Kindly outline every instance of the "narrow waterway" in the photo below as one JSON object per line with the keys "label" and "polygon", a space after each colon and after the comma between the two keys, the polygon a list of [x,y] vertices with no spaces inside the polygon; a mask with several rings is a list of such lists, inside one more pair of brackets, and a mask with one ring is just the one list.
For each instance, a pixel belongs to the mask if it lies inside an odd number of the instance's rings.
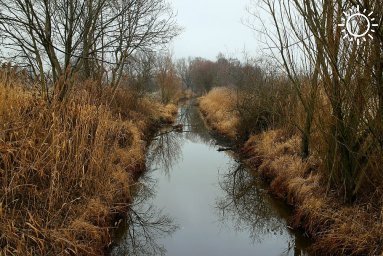
{"label": "narrow waterway", "polygon": [[112,250],[111,255],[127,255],[212,256],[283,255],[307,255],[305,250],[310,242],[301,234],[290,230],[287,221],[290,214],[289,208],[281,202],[270,197],[258,179],[252,175],[231,155],[230,151],[218,152],[217,149],[224,144],[215,139],[210,135],[198,113],[198,109],[191,104],[185,104],[179,108],[178,122],[184,125],[184,133],[164,130],[152,141],[147,158],[147,170],[135,187],[136,192],[134,204],[125,224],[121,226],[116,244]]}

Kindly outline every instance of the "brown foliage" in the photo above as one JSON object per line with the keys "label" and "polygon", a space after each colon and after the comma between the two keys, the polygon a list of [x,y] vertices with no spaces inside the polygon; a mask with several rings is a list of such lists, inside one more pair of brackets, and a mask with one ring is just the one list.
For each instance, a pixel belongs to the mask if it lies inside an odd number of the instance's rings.
{"label": "brown foliage", "polygon": [[114,213],[125,210],[130,200],[130,189],[135,173],[144,167],[145,135],[151,126],[161,118],[165,121],[171,121],[175,106],[163,107],[161,104],[146,100],[132,104],[131,93],[124,89],[105,91],[99,94],[94,92],[95,85],[91,82],[81,86],[75,86],[74,91],[64,102],[53,102],[49,104],[32,91],[19,86],[7,87],[0,81],[0,245],[0,255],[58,255],[65,254],[88,255],[99,255],[110,241],[109,229],[112,225],[111,221]]}
{"label": "brown foliage", "polygon": [[299,155],[299,137],[295,136],[291,137],[287,136],[280,130],[275,130],[256,135],[250,138],[243,148],[249,155],[248,164],[270,182],[271,190],[277,196],[284,199],[295,207],[295,211],[292,222],[295,227],[302,227],[317,240],[312,249],[316,252],[331,255],[337,254],[358,255],[364,254],[375,255],[382,252],[381,242],[383,230],[381,213],[382,207],[367,201],[363,203],[359,202],[352,205],[346,205],[334,194],[327,195],[322,182],[322,173],[317,170],[321,164],[318,157],[314,155],[304,161]]}
{"label": "brown foliage", "polygon": [[[330,111],[325,97],[319,92],[319,100],[316,107],[323,113],[321,117],[315,116],[312,137],[314,150],[308,158],[301,158],[301,138],[286,125],[279,129],[269,130],[249,137],[243,146],[242,151],[246,158],[246,165],[270,183],[270,191],[275,195],[283,199],[295,207],[295,211],[290,224],[295,227],[301,227],[316,240],[312,250],[320,255],[336,255],[340,254],[363,255],[375,255],[382,253],[383,249],[381,245],[383,230],[381,185],[378,185],[379,179],[374,180],[376,186],[364,189],[364,193],[358,200],[351,204],[345,203],[340,190],[334,189],[327,191],[325,164],[321,156],[326,148],[323,139],[323,121]],[[235,91],[225,88],[216,88],[200,99],[200,108],[208,125],[231,138],[236,138],[242,117],[234,110],[236,101],[227,99],[234,99]],[[291,104],[292,108],[285,111],[284,120],[291,120],[291,123],[303,123],[302,113],[305,109],[299,104]],[[223,124],[230,123],[229,129]],[[376,158],[369,161],[378,161]],[[372,176],[375,172],[370,172]]]}
{"label": "brown foliage", "polygon": [[235,102],[235,95],[230,89],[223,87],[217,87],[219,88],[214,88],[205,96],[200,98],[199,103],[200,109],[202,113],[205,117],[210,127],[222,135],[226,136],[234,140],[237,137],[239,118],[236,114],[234,109],[233,102]]}

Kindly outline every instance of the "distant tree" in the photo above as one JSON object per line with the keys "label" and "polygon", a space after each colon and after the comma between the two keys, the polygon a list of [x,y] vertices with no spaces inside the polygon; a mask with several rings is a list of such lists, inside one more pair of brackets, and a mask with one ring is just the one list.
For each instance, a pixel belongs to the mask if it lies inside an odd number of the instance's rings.
{"label": "distant tree", "polygon": [[181,58],[183,59],[179,59],[176,64],[176,68],[177,72],[181,79],[183,84],[184,88],[191,89],[192,85],[191,65],[191,59],[189,58],[190,59]]}
{"label": "distant tree", "polygon": [[127,61],[127,65],[125,65],[124,72],[125,76],[122,80],[128,87],[132,88],[142,96],[147,92],[156,90],[157,89],[154,81],[156,73],[156,67],[157,55],[153,52],[142,52],[138,51],[131,56]]}
{"label": "distant tree", "polygon": [[166,104],[173,101],[177,99],[177,96],[181,89],[181,81],[178,76],[175,66],[171,57],[168,53],[164,55],[158,55],[156,63],[156,82],[160,90],[160,95],[162,103]]}
{"label": "distant tree", "polygon": [[201,93],[209,91],[214,85],[214,84],[216,77],[216,66],[214,62],[200,58],[195,58],[191,63],[191,74],[193,86],[194,90],[198,93]]}

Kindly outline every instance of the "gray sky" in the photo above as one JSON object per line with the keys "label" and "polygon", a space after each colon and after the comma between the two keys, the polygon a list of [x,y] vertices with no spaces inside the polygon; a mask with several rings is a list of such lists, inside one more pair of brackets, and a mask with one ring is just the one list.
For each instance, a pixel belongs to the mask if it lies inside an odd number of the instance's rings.
{"label": "gray sky", "polygon": [[178,24],[184,28],[182,34],[175,39],[171,48],[176,58],[189,57],[187,56],[198,57],[202,57],[214,60],[219,52],[234,57],[242,58],[244,48],[249,54],[255,55],[257,48],[257,41],[252,31],[241,23],[241,19],[246,17],[246,11],[245,9],[250,0],[170,0],[175,11],[178,12],[177,18]]}

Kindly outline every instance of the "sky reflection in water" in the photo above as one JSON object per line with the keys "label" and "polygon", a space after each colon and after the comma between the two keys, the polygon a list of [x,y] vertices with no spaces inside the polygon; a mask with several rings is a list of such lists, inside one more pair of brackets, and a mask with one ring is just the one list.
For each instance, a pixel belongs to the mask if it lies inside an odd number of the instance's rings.
{"label": "sky reflection in water", "polygon": [[305,247],[309,244],[301,235],[292,233],[287,227],[287,219],[290,211],[280,202],[270,197],[262,188],[262,184],[239,163],[226,152],[218,152],[216,142],[205,128],[196,108],[191,105],[184,105],[180,110],[178,121],[184,125],[184,133],[162,131],[163,135],[157,137],[151,144],[147,159],[148,172],[140,179],[134,204],[128,218],[128,222],[121,237],[112,251],[111,255],[157,255],[184,256],[207,255],[211,256],[236,255],[305,255]]}

